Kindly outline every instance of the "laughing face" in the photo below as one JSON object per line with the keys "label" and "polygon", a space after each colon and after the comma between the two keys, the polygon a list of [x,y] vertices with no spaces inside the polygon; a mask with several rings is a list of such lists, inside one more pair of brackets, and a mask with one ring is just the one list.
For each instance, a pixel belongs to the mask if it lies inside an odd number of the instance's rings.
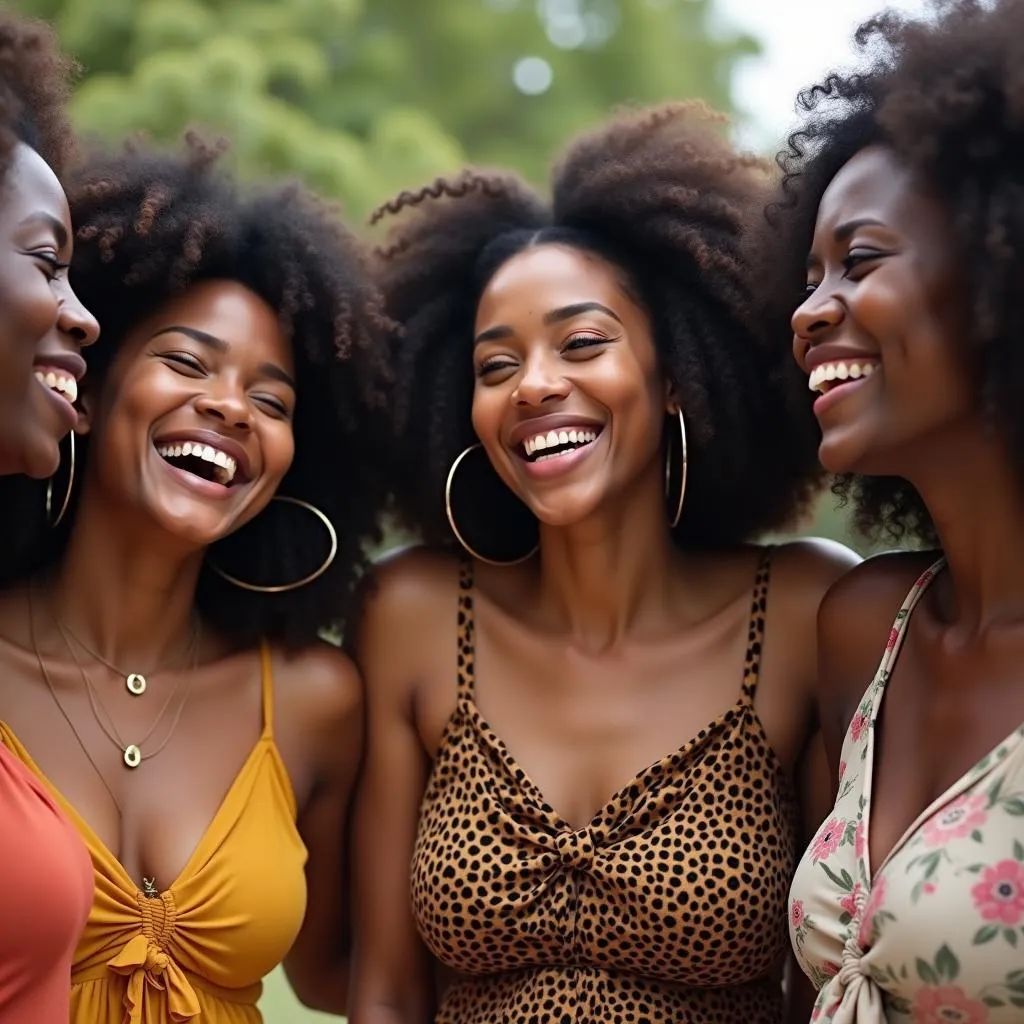
{"label": "laughing face", "polygon": [[476,377],[472,414],[474,429],[499,475],[544,524],[562,526],[579,522],[609,502],[631,493],[640,478],[650,478],[652,489],[660,488],[660,445],[666,408],[666,391],[646,313],[627,291],[617,268],[597,257],[563,245],[543,244],[526,249],[506,262],[490,280],[478,304],[474,357]]}
{"label": "laughing face", "polygon": [[99,332],[96,321],[82,306],[69,285],[68,272],[73,239],[66,197],[52,170],[34,150],[21,143],[15,148],[0,196],[0,473],[23,473],[41,479],[56,471],[60,460],[59,443],[78,421],[74,404],[85,367],[80,350],[95,341]]}
{"label": "laughing face", "polygon": [[94,406],[88,393],[85,402],[92,437],[86,487],[98,487],[119,506],[134,505],[168,532],[198,548],[206,547],[246,523],[267,506],[292,463],[294,448],[292,421],[296,402],[292,350],[273,310],[260,298],[237,282],[208,280],[194,286],[135,327],[122,344]]}
{"label": "laughing face", "polygon": [[793,315],[794,353],[817,397],[813,406],[822,430],[820,461],[830,472],[906,476],[912,460],[929,451],[942,452],[952,432],[977,421],[977,399],[967,340],[960,272],[950,226],[942,205],[927,196],[889,149],[873,145],[857,154],[838,172],[821,199],[808,265],[807,298]]}

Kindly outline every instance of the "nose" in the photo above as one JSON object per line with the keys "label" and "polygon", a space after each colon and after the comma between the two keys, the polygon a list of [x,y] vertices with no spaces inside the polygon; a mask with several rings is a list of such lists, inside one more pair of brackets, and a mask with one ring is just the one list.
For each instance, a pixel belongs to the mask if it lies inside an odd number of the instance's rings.
{"label": "nose", "polygon": [[827,289],[823,281],[797,308],[791,318],[794,358],[801,367],[810,348],[822,339],[845,318],[845,310],[843,304],[834,292]]}
{"label": "nose", "polygon": [[79,348],[89,347],[99,338],[100,326],[90,311],[86,309],[70,285],[66,285],[64,296],[59,301],[57,326],[59,331],[72,339]]}
{"label": "nose", "polygon": [[247,430],[251,427],[251,418],[250,407],[243,390],[229,381],[211,380],[208,388],[196,401],[196,407],[200,413],[234,429]]}
{"label": "nose", "polygon": [[555,372],[558,368],[546,352],[542,351],[533,355],[527,360],[521,377],[512,395],[512,399],[515,404],[523,406],[538,406],[548,401],[565,399],[571,391],[571,383],[559,372]]}

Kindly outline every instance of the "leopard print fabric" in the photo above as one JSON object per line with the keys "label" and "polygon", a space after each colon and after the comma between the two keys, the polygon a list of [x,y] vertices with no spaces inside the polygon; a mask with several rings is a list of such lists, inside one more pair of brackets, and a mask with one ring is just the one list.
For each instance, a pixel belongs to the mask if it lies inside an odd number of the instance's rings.
{"label": "leopard print fabric", "polygon": [[781,988],[774,970],[787,947],[786,895],[795,865],[795,802],[754,708],[770,570],[767,554],[757,573],[741,693],[736,703],[678,750],[649,767],[616,793],[585,827],[575,829],[561,819],[480,714],[474,702],[474,634],[472,569],[461,572],[458,614],[458,699],[437,753],[422,805],[411,871],[412,902],[418,929],[428,948],[460,977],[446,989],[436,1020],[440,1024],[570,1024],[595,1021],[648,1024],[780,1024],[782,1013]]}

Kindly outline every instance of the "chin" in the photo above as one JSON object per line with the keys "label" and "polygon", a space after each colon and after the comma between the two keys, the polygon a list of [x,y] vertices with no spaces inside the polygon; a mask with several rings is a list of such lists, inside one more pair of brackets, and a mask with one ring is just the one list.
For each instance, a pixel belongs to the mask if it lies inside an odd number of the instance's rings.
{"label": "chin", "polygon": [[26,439],[19,457],[14,457],[9,464],[7,459],[0,455],[0,463],[13,466],[7,472],[20,473],[37,480],[47,479],[57,472],[61,462],[61,452],[58,441],[50,436],[45,435],[32,439]]}

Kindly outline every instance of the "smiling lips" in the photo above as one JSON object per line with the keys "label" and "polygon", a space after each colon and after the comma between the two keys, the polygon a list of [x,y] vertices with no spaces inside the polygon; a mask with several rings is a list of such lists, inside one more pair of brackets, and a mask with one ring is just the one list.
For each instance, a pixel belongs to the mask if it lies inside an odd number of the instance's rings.
{"label": "smiling lips", "polygon": [[235,477],[237,466],[236,459],[211,445],[194,442],[185,441],[180,443],[165,443],[157,446],[157,453],[166,461],[178,468],[209,481],[218,483],[225,487],[230,487]]}
{"label": "smiling lips", "polygon": [[577,427],[564,427],[526,437],[519,447],[523,451],[528,462],[535,463],[558,458],[580,449],[594,442],[600,432],[590,427],[581,426]]}
{"label": "smiling lips", "polygon": [[823,394],[840,385],[869,377],[876,370],[878,363],[872,361],[840,360],[824,363],[814,368],[809,375],[808,384],[809,389]]}
{"label": "smiling lips", "polygon": [[34,371],[34,376],[42,385],[55,393],[72,405],[77,401],[78,393],[77,381],[74,376],[65,370],[48,366],[37,366]]}

